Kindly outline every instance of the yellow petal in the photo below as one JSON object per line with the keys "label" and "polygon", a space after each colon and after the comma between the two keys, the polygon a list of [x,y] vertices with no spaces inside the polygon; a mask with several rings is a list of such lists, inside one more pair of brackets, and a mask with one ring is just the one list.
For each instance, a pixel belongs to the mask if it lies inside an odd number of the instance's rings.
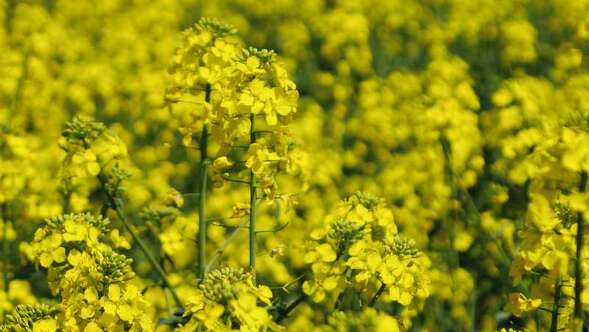
{"label": "yellow petal", "polygon": [[96,162],[90,162],[86,164],[86,169],[90,175],[95,176],[99,174],[100,172],[100,165]]}
{"label": "yellow petal", "polygon": [[335,261],[337,257],[335,252],[331,246],[331,245],[325,243],[320,245],[316,248],[316,250],[321,258],[322,261],[327,262],[331,262]]}
{"label": "yellow petal", "polygon": [[61,247],[57,247],[59,248],[55,249],[52,255],[53,257],[53,261],[60,263],[64,262],[66,258],[66,255],[65,248]]}
{"label": "yellow petal", "polygon": [[328,291],[332,290],[336,288],[338,284],[338,278],[334,276],[326,278],[323,282],[323,288]]}
{"label": "yellow petal", "polygon": [[115,284],[111,284],[108,289],[108,297],[110,300],[115,302],[119,300],[121,295],[121,290],[119,286]]}
{"label": "yellow petal", "polygon": [[98,300],[98,295],[96,289],[93,287],[88,287],[84,292],[84,299],[89,302],[94,302]]}
{"label": "yellow petal", "polygon": [[130,306],[126,304],[123,304],[118,306],[117,311],[118,316],[124,321],[130,322],[132,321],[134,316],[133,314],[133,310]]}

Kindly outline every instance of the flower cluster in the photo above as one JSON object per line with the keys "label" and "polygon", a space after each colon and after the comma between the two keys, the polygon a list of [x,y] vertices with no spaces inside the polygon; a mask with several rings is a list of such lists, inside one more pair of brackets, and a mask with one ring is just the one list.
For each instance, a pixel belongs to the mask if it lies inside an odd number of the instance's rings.
{"label": "flower cluster", "polygon": [[56,307],[43,304],[38,305],[19,305],[12,314],[8,315],[4,324],[0,325],[0,331],[5,332],[13,332],[17,331],[30,332],[52,332],[57,331],[57,323],[55,318],[59,311]]}
{"label": "flower cluster", "polygon": [[[115,135],[109,132],[103,123],[84,118],[77,117],[66,123],[60,141],[60,146],[66,153],[61,170],[61,173],[65,195],[69,198],[69,203],[74,211],[80,211],[87,207],[88,203],[85,199],[89,192],[93,191],[95,180],[100,176],[104,178],[106,183],[115,184],[128,176],[119,167],[120,162],[127,156],[127,150],[125,144]],[[110,191],[118,189],[116,185],[110,187]]]}
{"label": "flower cluster", "polygon": [[[572,117],[562,126],[556,126],[554,121],[558,121],[551,113],[534,115],[543,123],[537,122],[524,136],[512,139],[517,145],[506,154],[515,158],[509,161],[519,166],[512,171],[514,181],[528,181],[529,188],[525,219],[518,234],[521,241],[510,267],[509,274],[514,284],[521,289],[528,289],[522,293],[510,293],[507,308],[517,316],[527,316],[540,308],[553,311],[551,325],[559,328],[576,329],[581,323],[578,313],[587,302],[585,290],[580,287],[586,280],[583,272],[587,267],[587,263],[581,260],[583,248],[587,245],[582,230],[588,217],[587,210],[588,197],[586,192],[587,180],[586,152],[581,143],[588,139],[587,133],[582,130],[582,120],[577,117]],[[533,144],[533,151],[524,151],[527,144]]]}
{"label": "flower cluster", "polygon": [[317,330],[323,332],[356,331],[363,331],[386,332],[384,331],[396,332],[401,331],[399,324],[394,318],[372,308],[367,308],[359,312],[349,312],[335,311],[328,317],[326,326],[318,326]]}
{"label": "flower cluster", "polygon": [[131,268],[131,259],[113,251],[108,234],[108,219],[90,214],[68,214],[46,220],[45,224],[37,230],[33,242],[29,245],[24,245],[22,250],[30,259],[48,270],[48,280],[51,291],[61,297],[60,311],[58,323],[60,328],[72,331],[103,331],[121,329],[136,331],[150,330],[154,327],[147,310],[148,304],[143,298],[140,288],[133,281],[135,275]]}
{"label": "flower cluster", "polygon": [[[241,49],[239,40],[232,36],[235,30],[214,20],[202,19],[197,25],[185,32],[183,43],[177,50],[170,72],[172,76],[172,84],[168,90],[166,99],[168,103],[184,104],[181,110],[174,110],[181,122],[180,130],[185,145],[189,145],[195,132],[207,126],[213,141],[218,146],[212,168],[215,173],[214,181],[218,187],[229,177],[229,173],[239,173],[243,170],[249,170],[255,174],[264,194],[273,197],[276,190],[275,173],[283,168],[291,171],[293,162],[289,157],[290,145],[289,133],[286,127],[297,107],[298,93],[295,85],[288,77],[287,70],[277,61],[275,52],[253,48]],[[263,118],[265,122],[256,122],[257,117]],[[190,106],[190,110],[185,110],[186,105]],[[207,139],[206,134],[200,140]]]}
{"label": "flower cluster", "polygon": [[278,331],[283,329],[275,323],[267,310],[271,304],[272,292],[267,286],[254,286],[251,274],[247,273],[242,269],[235,269],[226,267],[207,273],[203,281],[199,286],[198,292],[190,297],[184,316],[190,319],[176,331],[193,331],[199,328],[208,331],[233,331],[235,326],[241,331]]}
{"label": "flower cluster", "polygon": [[314,277],[303,284],[303,291],[316,302],[322,302],[326,300],[340,302],[345,295],[346,289],[350,288],[357,292],[360,303],[373,305],[379,299],[385,302],[396,302],[404,306],[415,305],[429,296],[428,257],[416,249],[414,241],[403,239],[398,233],[391,210],[387,208],[382,200],[365,193],[357,193],[345,200],[326,218],[325,227],[312,233],[313,242],[310,244],[304,259],[306,263],[310,264]]}

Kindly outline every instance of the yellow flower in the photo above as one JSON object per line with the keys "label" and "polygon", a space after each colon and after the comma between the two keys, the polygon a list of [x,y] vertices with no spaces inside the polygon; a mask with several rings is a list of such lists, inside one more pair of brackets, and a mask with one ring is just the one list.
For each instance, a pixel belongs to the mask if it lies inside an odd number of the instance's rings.
{"label": "yellow flower", "polygon": [[544,196],[533,194],[531,197],[531,204],[529,205],[527,217],[531,224],[535,225],[540,231],[547,232],[553,229],[560,221],[556,216],[553,209],[548,201]]}
{"label": "yellow flower", "polygon": [[57,323],[55,319],[45,319],[38,321],[33,324],[33,332],[56,332],[57,330]]}
{"label": "yellow flower", "polygon": [[113,229],[110,233],[109,237],[113,244],[114,248],[119,248],[128,249],[132,248],[129,242],[125,237],[121,235],[119,230],[117,229]]}
{"label": "yellow flower", "polygon": [[94,322],[89,322],[84,329],[84,332],[102,332],[104,331],[98,324]]}
{"label": "yellow flower", "polygon": [[70,242],[83,241],[87,238],[88,230],[87,225],[78,222],[78,221],[71,219],[65,220],[64,227],[65,231],[63,235],[64,240]]}
{"label": "yellow flower", "polygon": [[533,311],[537,309],[542,303],[542,299],[529,299],[524,295],[520,293],[510,293],[508,296],[508,300],[507,309],[515,315],[519,317],[523,316],[523,315]]}
{"label": "yellow flower", "polygon": [[336,253],[330,244],[325,243],[319,245],[305,255],[304,259],[307,264],[312,263],[316,261],[325,262],[332,262],[336,260]]}
{"label": "yellow flower", "polygon": [[184,204],[184,198],[182,194],[172,187],[168,192],[166,196],[166,201],[165,199],[166,204],[174,206],[178,208],[181,208]]}
{"label": "yellow flower", "polygon": [[66,253],[65,248],[60,246],[62,242],[61,239],[63,238],[58,234],[53,234],[53,235],[43,240],[40,244],[42,252],[39,257],[39,261],[42,267],[49,267],[53,262],[60,263],[64,262],[66,257]]}
{"label": "yellow flower", "polygon": [[232,211],[230,218],[240,218],[245,216],[249,214],[250,208],[250,204],[246,203],[242,203],[238,202],[233,206]]}
{"label": "yellow flower", "polygon": [[86,150],[82,152],[73,155],[72,160],[74,163],[84,167],[87,172],[90,176],[97,176],[100,172],[100,165],[97,161],[96,155],[90,150]]}
{"label": "yellow flower", "polygon": [[221,172],[226,169],[234,165],[233,164],[226,156],[221,156],[223,157],[216,158],[213,163],[213,169],[218,172]]}

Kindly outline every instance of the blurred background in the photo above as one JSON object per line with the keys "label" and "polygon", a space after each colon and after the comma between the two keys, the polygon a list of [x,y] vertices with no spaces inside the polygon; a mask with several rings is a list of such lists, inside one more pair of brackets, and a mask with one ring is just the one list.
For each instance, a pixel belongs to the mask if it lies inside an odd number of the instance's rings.
{"label": "blurred background", "polygon": [[[323,218],[340,199],[359,190],[383,197],[394,213],[399,229],[431,258],[432,293],[421,311],[414,314],[413,331],[489,331],[508,326],[537,328],[550,319],[543,311],[521,320],[505,310],[508,292],[532,290],[535,281],[516,283],[510,269],[520,246],[517,231],[523,229],[531,190],[572,187],[577,173],[542,169],[565,154],[535,154],[537,147],[551,140],[559,140],[567,125],[583,133],[589,128],[589,0],[360,0],[224,0],[220,1],[174,0],[28,1],[0,0],[0,140],[4,140],[0,169],[0,203],[4,208],[2,230],[11,241],[4,251],[11,273],[4,293],[0,293],[0,310],[9,311],[18,303],[29,303],[50,295],[42,274],[20,257],[18,243],[29,241],[42,219],[62,213],[64,202],[58,175],[63,154],[58,143],[64,123],[76,115],[87,115],[107,124],[127,146],[133,176],[126,186],[129,212],[156,205],[168,199],[171,187],[185,194],[182,214],[148,231],[148,224],[139,217],[135,221],[147,240],[175,271],[171,277],[181,291],[194,267],[197,199],[189,194],[197,190],[199,152],[178,146],[180,121],[162,102],[169,77],[167,69],[184,30],[203,16],[216,18],[237,27],[239,37],[254,47],[274,49],[296,83],[302,97],[290,130],[300,151],[300,176],[281,179],[280,191],[296,194],[299,205],[283,213],[279,226],[288,222],[288,227],[272,236],[260,235],[260,251],[280,250],[283,256],[267,254],[259,257],[259,280],[268,285],[285,285],[306,271],[301,252],[309,233],[322,225]],[[209,202],[212,217],[228,215],[234,203],[247,201],[247,188],[227,185],[211,191]],[[98,184],[89,181],[66,200],[73,212],[101,208],[92,198]],[[227,265],[247,266],[246,232],[226,249],[220,259]],[[288,323],[292,331],[308,329],[314,318],[313,304],[300,305],[298,317]],[[212,226],[209,231],[211,256],[223,243],[231,230]],[[139,252],[131,250],[138,273],[148,281],[154,274]],[[582,165],[588,146],[573,140],[570,149]],[[260,228],[277,227],[270,207],[261,215]],[[156,308],[166,308],[157,287],[147,293]]]}

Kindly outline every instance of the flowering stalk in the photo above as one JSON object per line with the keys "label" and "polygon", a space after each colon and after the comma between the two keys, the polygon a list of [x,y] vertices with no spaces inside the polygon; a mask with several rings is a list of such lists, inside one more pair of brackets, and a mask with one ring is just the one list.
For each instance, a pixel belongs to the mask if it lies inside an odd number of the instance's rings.
{"label": "flowering stalk", "polygon": [[554,302],[553,304],[551,320],[550,332],[557,332],[558,330],[558,317],[560,301],[561,293],[561,281],[559,277],[556,281],[555,286]]}
{"label": "flowering stalk", "polygon": [[[208,164],[207,151],[208,127],[205,123],[203,126],[200,143],[200,147],[199,147],[201,155],[200,165],[199,204],[199,216],[198,239],[198,276],[199,282],[203,281],[206,270],[206,216],[206,201],[207,179],[207,168]],[[205,88],[205,102],[210,102],[211,87],[208,83]]]}
{"label": "flowering stalk", "polygon": [[[168,279],[164,271],[156,259],[139,236],[133,229],[126,218],[121,209],[122,204],[117,196],[120,184],[125,175],[121,174],[117,174],[115,170],[114,176],[118,178],[114,184],[110,183],[107,175],[103,173],[98,172],[96,176],[106,197],[106,204],[104,205],[113,209],[125,227],[143,252],[150,263],[160,276],[162,280],[171,293],[178,307],[182,308],[183,306],[179,297],[176,293]],[[98,123],[85,122],[75,118],[68,130],[64,131],[64,136],[83,136],[81,143],[82,147],[86,151],[90,150],[90,144],[84,135],[90,135],[94,130],[94,134],[101,133],[103,129],[103,125]],[[103,207],[101,214],[105,215],[107,211]]]}
{"label": "flowering stalk", "polygon": [[[256,177],[253,171],[254,170],[250,170],[250,180],[249,184],[250,190],[250,208],[249,243],[249,265],[253,280],[254,286],[256,283],[256,216]],[[255,143],[255,114],[251,113],[250,116],[250,145]]]}
{"label": "flowering stalk", "polygon": [[[574,317],[583,320],[583,311],[581,299],[581,295],[583,290],[582,277],[583,279],[582,262],[582,251],[584,243],[584,220],[582,212],[579,212],[577,216],[576,250],[575,271],[575,283],[574,290],[575,294],[574,303]],[[580,175],[579,192],[585,192],[587,181],[587,174],[584,170]]]}

